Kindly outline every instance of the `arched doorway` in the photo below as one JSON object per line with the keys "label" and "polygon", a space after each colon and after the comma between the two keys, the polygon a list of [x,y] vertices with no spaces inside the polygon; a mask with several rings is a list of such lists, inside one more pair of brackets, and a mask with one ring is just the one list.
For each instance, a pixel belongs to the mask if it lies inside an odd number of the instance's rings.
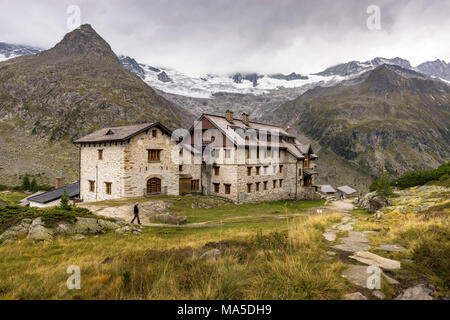
{"label": "arched doorway", "polygon": [[147,181],[147,194],[154,194],[161,193],[161,179],[157,178],[152,178],[148,180]]}

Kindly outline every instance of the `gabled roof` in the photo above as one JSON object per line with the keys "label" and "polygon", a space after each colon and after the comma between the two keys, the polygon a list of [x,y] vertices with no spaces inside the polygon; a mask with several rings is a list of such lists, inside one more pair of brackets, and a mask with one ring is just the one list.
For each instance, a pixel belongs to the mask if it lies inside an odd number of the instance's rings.
{"label": "gabled roof", "polygon": [[[232,123],[228,122],[224,116],[209,114],[203,114],[198,121],[200,121],[204,118],[206,118],[214,125],[231,141],[237,145],[247,145],[249,144],[261,146],[270,146],[271,144],[264,140],[260,140],[255,137],[250,142],[245,140],[245,138],[240,135],[237,130],[241,129],[245,131],[252,129],[258,132],[265,132],[270,133],[270,130],[277,130],[280,136],[289,137],[294,138],[294,142],[292,143],[280,140],[279,143],[279,147],[285,149],[295,157],[300,159],[304,159],[304,154],[299,147],[299,146],[306,150],[306,154],[311,146],[304,148],[295,138],[285,130],[278,126],[254,121],[249,121],[247,126],[241,119],[233,119]],[[191,130],[195,127],[193,126]]]}
{"label": "gabled roof", "polygon": [[344,186],[338,187],[337,189],[342,192],[348,194],[352,194],[358,191],[346,185]]}
{"label": "gabled roof", "polygon": [[111,127],[103,128],[83,137],[78,139],[73,142],[77,144],[80,143],[91,143],[114,142],[122,142],[127,140],[133,137],[154,127],[156,127],[160,129],[168,135],[171,136],[172,132],[167,128],[157,121],[156,123],[147,123],[125,126]]}
{"label": "gabled roof", "polygon": [[80,185],[79,181],[76,182],[71,184],[57,189],[53,190],[34,196],[28,198],[28,201],[32,202],[36,202],[44,204],[50,202],[54,201],[61,198],[64,193],[65,189],[67,193],[69,198],[73,198],[79,196],[80,192]]}
{"label": "gabled roof", "polygon": [[335,189],[330,185],[319,185],[321,192],[328,193],[333,193],[337,192],[336,189]]}
{"label": "gabled roof", "polygon": [[29,205],[29,198],[32,198],[33,197],[44,193],[44,191],[39,191],[35,193],[26,197],[21,200],[20,200],[19,204],[20,206],[24,206],[25,207]]}

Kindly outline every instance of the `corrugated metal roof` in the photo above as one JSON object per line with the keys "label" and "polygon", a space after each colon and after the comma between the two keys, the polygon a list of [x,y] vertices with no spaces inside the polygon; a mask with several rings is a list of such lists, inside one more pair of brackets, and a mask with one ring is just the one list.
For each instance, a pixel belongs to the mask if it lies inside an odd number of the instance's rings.
{"label": "corrugated metal roof", "polygon": [[125,141],[136,135],[152,128],[153,127],[157,127],[164,131],[170,136],[172,134],[170,130],[158,122],[154,123],[146,123],[126,126],[112,127],[103,128],[81,138],[74,141],[74,143],[89,143],[110,142],[119,141],[117,142]]}
{"label": "corrugated metal roof", "polygon": [[343,192],[344,193],[348,194],[352,194],[358,191],[346,185],[344,186],[342,186],[337,188],[338,190]]}
{"label": "corrugated metal roof", "polygon": [[74,183],[57,189],[40,194],[32,197],[29,197],[28,200],[34,202],[42,203],[44,204],[58,199],[61,198],[64,193],[64,190],[66,190],[69,197],[69,198],[73,198],[80,195],[80,185],[79,181],[78,181]]}

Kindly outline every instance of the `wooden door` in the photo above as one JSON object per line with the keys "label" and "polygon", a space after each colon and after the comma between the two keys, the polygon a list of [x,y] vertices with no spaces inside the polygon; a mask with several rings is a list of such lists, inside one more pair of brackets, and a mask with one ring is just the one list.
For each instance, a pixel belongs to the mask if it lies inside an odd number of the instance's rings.
{"label": "wooden door", "polygon": [[161,179],[157,178],[152,178],[147,181],[147,194],[156,194],[161,192]]}
{"label": "wooden door", "polygon": [[180,178],[179,183],[179,194],[182,195],[191,193],[191,188],[192,178]]}

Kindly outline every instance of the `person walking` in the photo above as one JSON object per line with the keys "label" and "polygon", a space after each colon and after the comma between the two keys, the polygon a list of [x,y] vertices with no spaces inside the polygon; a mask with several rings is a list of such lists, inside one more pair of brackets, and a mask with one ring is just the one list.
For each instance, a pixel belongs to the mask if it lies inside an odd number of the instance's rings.
{"label": "person walking", "polygon": [[135,203],[134,207],[133,211],[134,209],[134,217],[131,222],[131,224],[133,224],[136,218],[139,225],[141,225],[139,214],[139,210],[138,203]]}

